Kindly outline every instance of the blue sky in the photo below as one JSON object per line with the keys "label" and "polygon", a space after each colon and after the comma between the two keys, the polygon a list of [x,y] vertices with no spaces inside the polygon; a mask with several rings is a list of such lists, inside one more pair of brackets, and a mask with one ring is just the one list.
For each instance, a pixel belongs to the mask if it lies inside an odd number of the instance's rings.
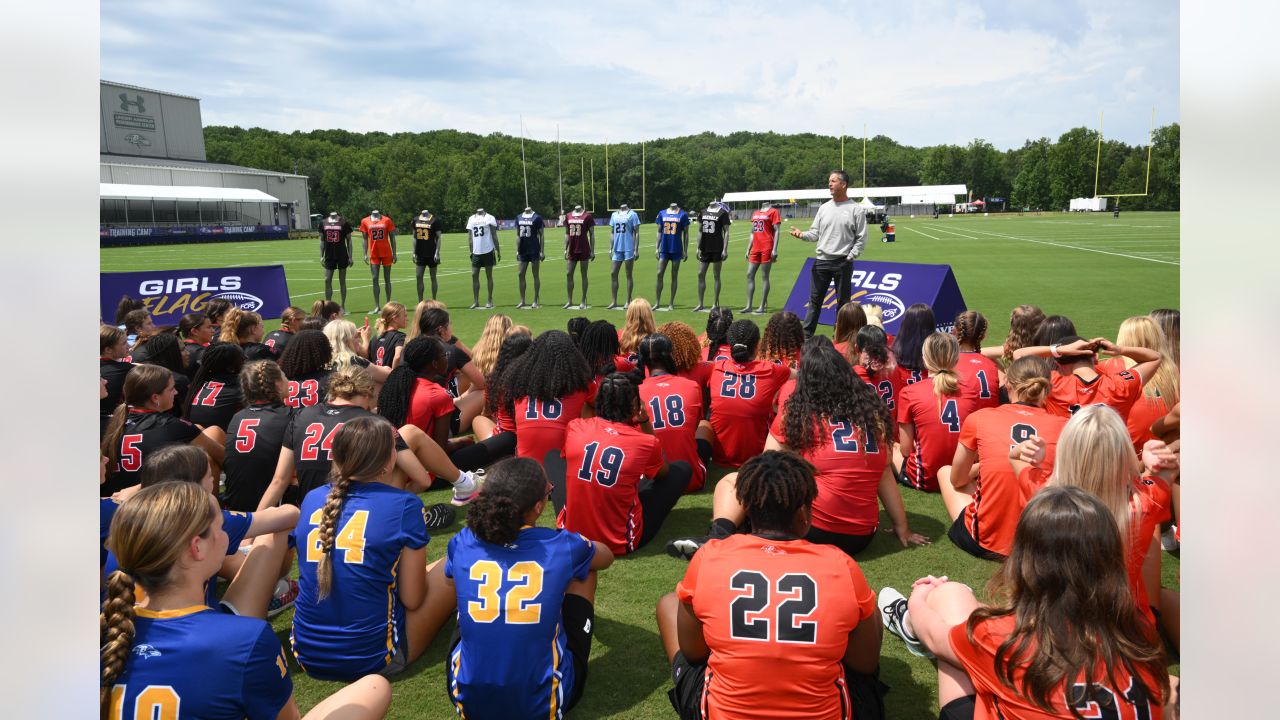
{"label": "blue sky", "polygon": [[522,114],[528,136],[553,140],[557,122],[565,140],[624,141],[737,130],[862,135],[884,134],[908,145],[963,144],[980,137],[1003,149],[1082,125],[1096,128],[1101,110],[1106,137],[1144,145],[1154,105],[1157,126],[1179,121],[1179,20],[1176,3],[1067,0],[1056,2],[756,2],[485,2],[346,1],[284,2],[114,0],[101,4],[101,78],[201,97],[204,123],[262,127],[284,131],[339,127],[352,130],[417,131],[445,128],[517,135]]}

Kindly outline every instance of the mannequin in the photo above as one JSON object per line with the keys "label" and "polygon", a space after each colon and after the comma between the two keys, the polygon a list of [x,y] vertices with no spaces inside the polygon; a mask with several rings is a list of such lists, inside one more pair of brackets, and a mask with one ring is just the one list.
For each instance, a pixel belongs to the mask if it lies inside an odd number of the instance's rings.
{"label": "mannequin", "polygon": [[322,266],[324,270],[324,292],[326,301],[332,301],[332,281],[334,270],[337,270],[339,277],[341,304],[345,313],[345,306],[347,294],[346,271],[353,263],[351,240],[353,228],[337,211],[331,211],[321,224],[321,242],[320,246]]}
{"label": "mannequin", "polygon": [[623,203],[618,210],[613,213],[610,219],[613,240],[611,252],[612,268],[611,276],[612,302],[608,309],[622,309],[618,302],[619,271],[625,264],[627,287],[627,305],[631,301],[633,293],[633,268],[638,248],[638,237],[637,233],[641,223],[637,213],[629,208],[629,204]]}
{"label": "mannequin", "polygon": [[440,261],[441,244],[440,237],[444,223],[425,208],[413,221],[414,241],[413,259],[416,266],[416,280],[419,303],[424,299],[424,269],[429,268],[432,300],[436,298],[438,290],[437,271]]}
{"label": "mannequin", "polygon": [[365,261],[371,267],[372,286],[375,304],[368,314],[376,314],[380,312],[382,304],[379,293],[378,276],[378,267],[382,266],[387,302],[392,300],[391,283],[391,266],[397,261],[396,248],[395,225],[391,218],[383,215],[379,210],[375,209],[360,222],[360,230],[364,238],[364,249]]}
{"label": "mannequin", "polygon": [[[748,266],[746,281],[747,300],[741,313],[765,314],[767,307],[767,300],[770,288],[770,272],[773,264],[777,260],[780,241],[780,212],[769,203],[765,203],[751,216],[752,228],[752,236],[746,255]],[[763,265],[763,284],[760,305],[753,312],[752,307],[755,286],[755,278],[757,271]]]}
{"label": "mannequin", "polygon": [[[538,308],[540,304],[540,264],[545,259],[544,236],[544,222],[541,216],[530,207],[526,207],[517,218],[517,255],[520,302],[516,308]],[[531,305],[526,302],[526,270],[531,263],[533,268],[534,300]]]}
{"label": "mannequin", "polygon": [[476,212],[468,219],[466,227],[469,235],[472,270],[473,303],[471,309],[479,309],[479,275],[481,268],[485,271],[487,283],[487,301],[486,308],[493,309],[493,267],[501,257],[497,233],[498,229],[497,219],[482,208],[477,208]]}
{"label": "mannequin", "polygon": [[582,287],[581,303],[577,307],[581,309],[588,309],[587,297],[588,285],[588,263],[595,258],[594,217],[580,205],[575,205],[573,210],[566,219],[565,226],[566,230],[565,245],[567,301],[563,308],[568,309],[573,307],[574,275],[575,268],[579,268]]}
{"label": "mannequin", "polygon": [[[667,208],[660,212],[656,219],[657,231],[657,244],[655,255],[658,261],[656,284],[655,309],[659,311],[671,311],[674,307],[674,300],[678,287],[678,275],[681,262],[687,258],[688,246],[688,231],[690,220],[688,213],[681,209],[677,203],[673,202]],[[660,301],[664,283],[664,276],[668,263],[671,263],[671,290],[668,305],[663,307]]]}
{"label": "mannequin", "polygon": [[711,310],[705,304],[706,274],[709,267],[714,265],[714,298],[712,307],[718,307],[721,288],[721,269],[723,261],[727,258],[731,217],[726,207],[713,199],[701,214],[700,221],[699,259],[700,263],[698,292],[699,298],[698,306],[694,308],[695,312]]}

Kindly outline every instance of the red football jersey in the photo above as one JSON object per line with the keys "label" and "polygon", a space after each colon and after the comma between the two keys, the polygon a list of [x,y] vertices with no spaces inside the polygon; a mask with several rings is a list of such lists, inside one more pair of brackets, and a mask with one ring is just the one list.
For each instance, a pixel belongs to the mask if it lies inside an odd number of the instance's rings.
{"label": "red football jersey", "polygon": [[935,395],[932,380],[927,380],[904,388],[897,404],[897,419],[900,424],[911,423],[914,427],[914,448],[904,459],[904,473],[917,489],[933,492],[938,491],[937,470],[952,463],[963,422],[975,408],[975,400],[964,396],[963,389],[959,395],[940,398]]}
{"label": "red football jersey", "polygon": [[752,250],[764,253],[771,252],[774,246],[774,239],[775,228],[781,223],[781,216],[777,209],[772,207],[766,210],[757,210],[751,215],[752,233]]}
{"label": "red football jersey", "polygon": [[960,379],[961,391],[962,396],[973,400],[975,409],[999,406],[999,370],[995,362],[978,352],[961,352],[955,370]]}
{"label": "red football jersey", "polygon": [[701,387],[708,388],[714,363],[703,360],[693,367],[684,372],[678,373],[681,377],[686,377],[695,381]]}
{"label": "red football jersey", "polygon": [[547,402],[528,397],[520,398],[514,402],[515,428],[517,435],[517,456],[534,459],[541,464],[547,452],[554,450],[563,450],[566,428],[570,421],[580,417],[592,388],[572,393],[563,399]]}
{"label": "red football jersey", "polygon": [[882,369],[874,374],[869,373],[867,368],[862,365],[854,365],[853,369],[863,381],[873,386],[892,414],[896,418],[897,399],[905,385],[904,376],[896,372],[892,372]]}
{"label": "red football jersey", "polygon": [[[1074,717],[1068,704],[1065,685],[1054,693],[1055,712],[1048,712],[1006,685],[995,669],[995,653],[1014,630],[1015,617],[1011,615],[982,621],[975,629],[973,642],[968,641],[966,622],[955,625],[949,633],[950,645],[976,689],[974,720],[1039,720],[1068,719]],[[1141,685],[1126,673],[1122,665],[1117,662],[1117,681],[1114,685],[1104,680],[1101,670],[1091,680],[1092,689],[1074,704],[1080,717],[1105,717],[1117,720],[1161,720],[1163,703],[1142,693],[1142,685],[1154,689],[1157,685],[1154,675],[1145,669],[1139,670]],[[1015,687],[1022,687],[1025,675],[1025,666],[1014,664],[1013,683]]]}
{"label": "red football jersey", "polygon": [[643,515],[638,492],[642,476],[652,478],[662,469],[664,462],[658,439],[628,424],[611,422],[598,417],[573,419],[568,425],[564,441],[566,500],[558,519],[558,526],[603,543],[619,556],[636,550],[643,531]]}
{"label": "red football jersey", "polygon": [[711,380],[711,424],[716,434],[714,459],[717,464],[736,468],[751,457],[763,451],[777,391],[790,376],[790,368],[767,361],[753,360],[743,365],[730,360],[718,360],[714,363]]}
{"label": "red football jersey", "polygon": [[[874,532],[878,524],[879,509],[877,492],[880,480],[892,454],[892,449],[873,437],[868,437],[850,422],[826,420],[815,423],[817,443],[801,455],[815,467],[818,494],[812,505],[812,523],[814,527],[831,532],[853,535],[865,535]],[[785,444],[785,406],[782,406],[770,430],[775,439]]]}
{"label": "red football jersey", "polygon": [[671,375],[661,375],[647,378],[639,387],[641,400],[649,416],[654,434],[661,444],[667,462],[684,461],[689,463],[694,474],[685,492],[694,492],[702,488],[706,477],[706,469],[697,453],[696,431],[703,412],[703,397],[701,387],[692,379]]}
{"label": "red football jersey", "polygon": [[1064,417],[1069,417],[1078,407],[1094,404],[1105,404],[1118,412],[1126,421],[1132,407],[1142,393],[1142,382],[1139,376],[1128,370],[1122,370],[1114,374],[1100,373],[1092,380],[1087,381],[1074,374],[1054,373],[1052,379],[1052,391],[1044,406],[1049,412]]}
{"label": "red football jersey", "polygon": [[1008,458],[1008,453],[1013,446],[1033,436],[1040,436],[1046,444],[1046,456],[1042,467],[1046,474],[1051,473],[1057,440],[1066,422],[1064,418],[1052,415],[1041,408],[1015,403],[973,412],[962,424],[959,443],[976,452],[980,470],[973,502],[964,510],[964,522],[972,538],[984,549],[1006,556],[1011,548],[1015,527],[1027,500]]}
{"label": "red football jersey", "polygon": [[870,620],[876,611],[876,599],[857,563],[835,546],[814,544],[803,540],[771,540],[751,534],[737,534],[725,539],[710,541],[695,554],[676,590],[679,601],[692,607],[710,651],[703,701],[707,718],[766,718],[784,720],[850,717],[849,695],[841,662],[847,647],[849,633],[861,622]]}
{"label": "red football jersey", "polygon": [[1133,441],[1136,451],[1140,454],[1143,446],[1147,441],[1155,438],[1151,431],[1151,425],[1161,418],[1168,414],[1169,409],[1164,399],[1158,396],[1149,396],[1143,393],[1132,406],[1126,421],[1130,436]]}
{"label": "red football jersey", "polygon": [[417,378],[412,392],[409,411],[406,416],[406,422],[423,430],[429,436],[433,436],[435,423],[438,418],[451,415],[455,409],[453,398],[443,386],[424,378]]}
{"label": "red football jersey", "polygon": [[580,215],[568,214],[565,225],[569,253],[573,256],[587,257],[591,251],[591,244],[588,230],[595,225],[594,217],[588,211]]}
{"label": "red football jersey", "polygon": [[381,242],[389,242],[389,234],[394,232],[396,229],[394,222],[388,217],[384,215],[379,220],[375,220],[370,216],[366,217],[361,221],[359,229],[368,239],[371,245]]}

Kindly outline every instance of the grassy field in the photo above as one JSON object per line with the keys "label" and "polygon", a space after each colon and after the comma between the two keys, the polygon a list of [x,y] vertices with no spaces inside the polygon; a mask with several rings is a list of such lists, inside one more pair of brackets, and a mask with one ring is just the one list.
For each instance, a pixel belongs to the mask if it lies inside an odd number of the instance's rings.
{"label": "grassy field", "polygon": [[[990,319],[989,344],[1003,340],[1011,307],[1025,302],[1073,318],[1082,335],[1113,337],[1121,319],[1159,307],[1179,307],[1179,219],[1177,213],[1125,213],[1119,220],[1106,215],[1070,215],[916,218],[896,218],[898,243],[881,244],[875,227],[862,259],[951,264],[969,308],[981,311]],[[681,578],[686,564],[665,555],[662,547],[670,537],[704,533],[710,515],[711,491],[723,471],[713,468],[705,490],[682,500],[651,545],[600,574],[597,620],[587,693],[574,718],[674,718],[665,694],[670,682],[653,617],[653,604]],[[564,327],[566,319],[579,314],[621,322],[624,314],[603,309],[610,302],[606,236],[598,235],[599,258],[591,267],[590,311],[564,310],[564,262],[558,258],[562,232],[548,231],[548,259],[543,268],[543,309],[519,311],[511,231],[500,233],[505,257],[496,270],[495,311],[472,311],[465,234],[446,234],[439,297],[451,306],[456,335],[473,342],[491,312],[505,312],[536,331]],[[315,240],[108,249],[100,252],[103,272],[283,263],[294,303],[305,308],[322,295],[322,274]],[[948,523],[940,497],[903,489],[904,499],[912,528],[937,540],[930,547],[903,549],[888,535],[880,535],[858,560],[874,590],[889,585],[905,591],[922,574],[944,574],[981,589],[997,566],[958,551],[944,536]],[[882,679],[892,687],[886,700],[891,718],[936,718],[935,673],[929,662],[909,655],[900,641],[886,635],[882,657]],[[444,661],[451,622],[424,656],[395,681],[391,717],[447,718],[456,716],[444,693]],[[747,223],[739,222],[732,228],[730,256],[723,270],[722,304],[735,309],[743,306]],[[783,305],[804,259],[812,255],[813,246],[784,236],[769,304],[771,311]],[[697,265],[682,268],[676,312],[659,314],[659,322],[680,318],[701,331],[706,316],[687,311],[696,303]],[[403,241],[393,274],[395,299],[411,306],[417,300],[409,244]],[[636,269],[636,295],[653,298],[653,225],[641,230],[642,250]],[[358,261],[349,278],[349,310],[364,312],[373,305],[367,271]],[[295,695],[304,711],[337,686],[307,678],[294,666]],[[430,560],[440,558],[459,524],[434,537],[427,550]],[[1164,554],[1164,585],[1178,587],[1178,558]],[[286,646],[291,612],[276,618],[274,625]],[[427,503],[446,501],[446,493],[425,493]]]}

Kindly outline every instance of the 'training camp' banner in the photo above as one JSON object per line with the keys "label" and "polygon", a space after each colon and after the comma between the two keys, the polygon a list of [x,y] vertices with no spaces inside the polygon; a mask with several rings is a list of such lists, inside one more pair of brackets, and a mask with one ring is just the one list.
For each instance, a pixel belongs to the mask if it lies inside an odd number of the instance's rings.
{"label": "'training camp' banner", "polygon": [[109,323],[114,320],[116,308],[123,295],[142,300],[157,326],[176,325],[183,314],[202,311],[210,299],[222,298],[243,309],[260,313],[265,318],[277,318],[290,303],[283,265],[250,267],[107,273],[100,273],[100,301],[103,320]]}
{"label": "'training camp' banner", "polygon": [[[855,261],[851,281],[851,299],[860,303],[878,305],[883,311],[883,324],[887,334],[896,334],[899,322],[907,307],[915,303],[923,303],[933,308],[937,329],[948,333],[953,326],[956,315],[967,309],[950,265],[942,265],[867,261]],[[815,259],[809,257],[802,267],[784,308],[804,318],[807,309],[811,283],[811,270]],[[837,296],[834,282],[829,285],[825,294],[819,320],[820,324],[835,325]]]}

